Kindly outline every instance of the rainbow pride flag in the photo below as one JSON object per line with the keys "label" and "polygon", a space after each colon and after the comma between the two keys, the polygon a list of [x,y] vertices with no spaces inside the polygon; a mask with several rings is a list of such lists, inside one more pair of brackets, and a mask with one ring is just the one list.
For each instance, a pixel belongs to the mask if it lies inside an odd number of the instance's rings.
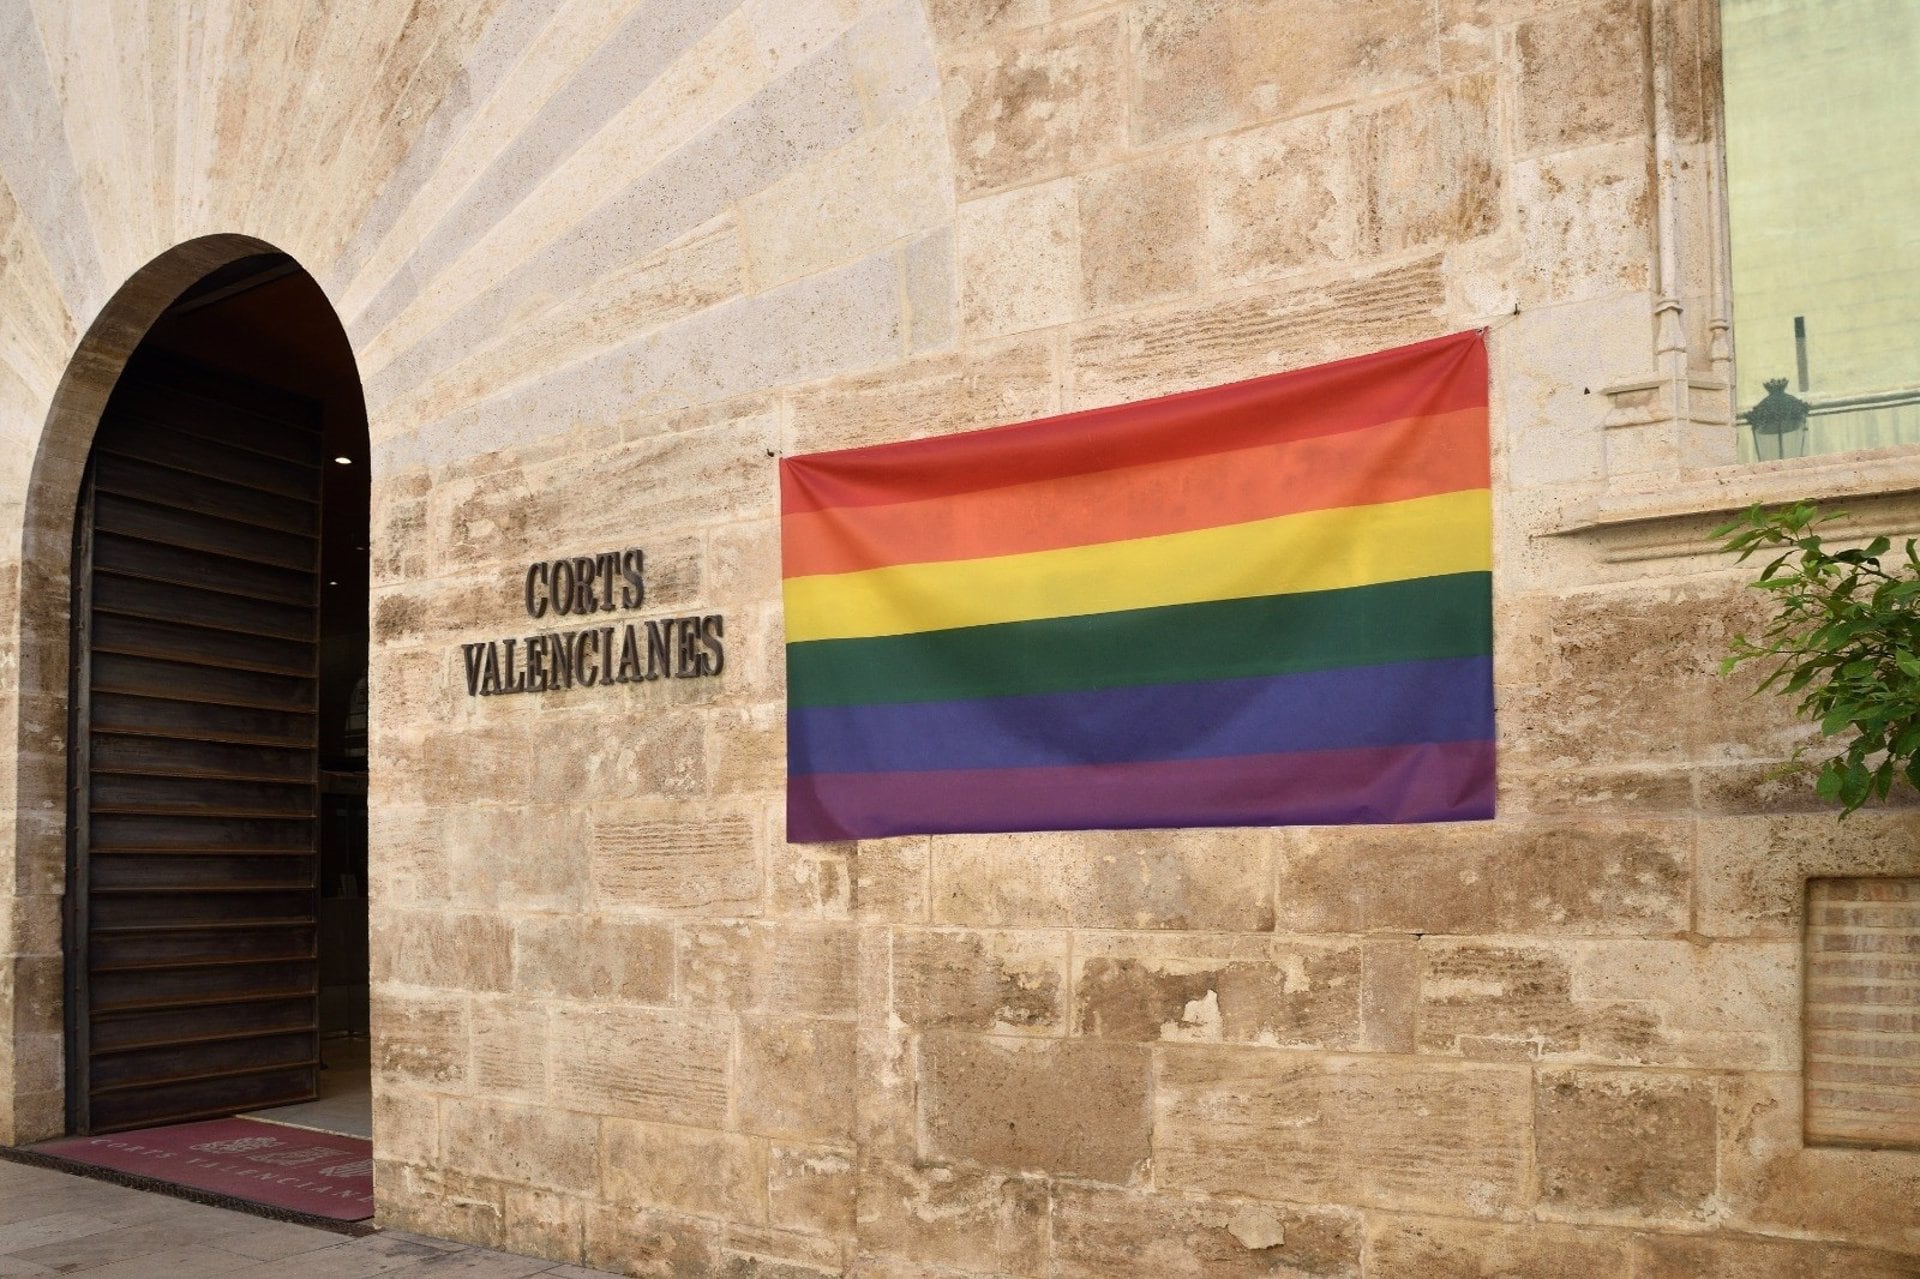
{"label": "rainbow pride flag", "polygon": [[781,463],[788,710],[788,840],[805,843],[920,833],[1463,820],[1493,816],[1494,784],[1487,369],[1483,336],[1471,332],[1310,369],[1110,408],[957,435],[797,457]]}

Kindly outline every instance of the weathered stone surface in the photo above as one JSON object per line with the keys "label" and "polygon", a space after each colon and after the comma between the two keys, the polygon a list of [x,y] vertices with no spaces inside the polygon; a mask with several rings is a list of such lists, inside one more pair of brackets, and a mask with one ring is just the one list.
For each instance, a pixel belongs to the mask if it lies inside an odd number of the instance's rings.
{"label": "weathered stone surface", "polygon": [[1698,931],[1711,936],[1797,938],[1804,924],[1806,879],[1826,875],[1908,875],[1920,873],[1920,813],[1862,811],[1841,824],[1829,813],[1788,816],[1707,819],[1700,823]]}
{"label": "weathered stone surface", "polygon": [[1361,1225],[1359,1214],[1335,1209],[1306,1209],[1231,1201],[1207,1201],[1152,1194],[1134,1194],[1066,1184],[1056,1192],[1053,1222],[1054,1273],[1065,1279],[1098,1279],[1125,1274],[1164,1276],[1168,1279],[1247,1279],[1282,1274],[1354,1276],[1360,1275]]}
{"label": "weathered stone surface", "polygon": [[1047,1173],[1124,1184],[1137,1180],[1149,1160],[1149,1053],[1138,1047],[1074,1041],[1029,1041],[939,1034],[922,1039],[921,1122],[927,1154],[936,1159],[965,1160],[1008,1171]]}
{"label": "weathered stone surface", "polygon": [[1208,221],[1211,251],[1224,278],[1245,282],[1293,270],[1351,261],[1359,252],[1365,188],[1353,161],[1358,137],[1352,114],[1336,112],[1278,123],[1218,140],[1209,147],[1208,186],[1218,193]]}
{"label": "weathered stone surface", "polygon": [[1081,225],[1077,215],[1074,182],[1061,179],[967,202],[956,213],[956,232],[962,330],[970,337],[978,339],[1017,334],[1070,321],[1079,313],[1081,298]]}
{"label": "weathered stone surface", "polygon": [[592,1188],[598,1181],[599,1122],[595,1117],[524,1105],[471,1099],[448,1099],[441,1104],[442,1152],[452,1166],[474,1174],[522,1184],[577,1192]]}
{"label": "weathered stone surface", "polygon": [[597,1203],[586,1213],[584,1259],[593,1268],[644,1279],[702,1279],[716,1272],[720,1257],[718,1225],[701,1219]]}
{"label": "weathered stone surface", "polygon": [[1519,69],[1518,146],[1523,152],[1551,151],[1637,134],[1644,126],[1646,106],[1644,33],[1640,10],[1629,0],[1605,0],[1601,3],[1551,13],[1520,24],[1515,33]]}
{"label": "weathered stone surface", "polygon": [[1068,25],[1036,28],[1011,35],[1004,42],[974,46],[949,56],[942,77],[958,189],[964,196],[1054,177],[1073,169],[1088,168],[1116,155],[1124,143],[1122,104],[1124,24],[1120,15],[1106,14]]}
{"label": "weathered stone surface", "polygon": [[769,923],[689,925],[678,931],[678,968],[682,1002],[692,1006],[822,1016],[849,1016],[853,1011],[853,930],[846,924]]}
{"label": "weathered stone surface", "polygon": [[375,932],[371,940],[371,968],[374,980],[457,990],[505,991],[510,988],[512,967],[512,929],[506,921],[491,915],[415,910],[390,912],[386,927]]}
{"label": "weathered stone surface", "polygon": [[1633,1275],[1647,1279],[1685,1279],[1708,1274],[1738,1275],[1752,1279],[1815,1279],[1819,1276],[1844,1275],[1865,1279],[1910,1279],[1920,1273],[1920,1259],[1910,1252],[1889,1252],[1830,1243],[1720,1234],[1698,1237],[1648,1234],[1634,1239]]}
{"label": "weathered stone surface", "polygon": [[1208,247],[1191,233],[1206,217],[1203,156],[1190,149],[1159,154],[1080,177],[1076,185],[1082,306],[1090,313],[1178,297],[1198,287],[1209,270]]}
{"label": "weathered stone surface", "polygon": [[787,1017],[740,1018],[736,1104],[739,1125],[750,1132],[789,1139],[845,1142],[853,1132],[855,1031],[844,1021]]}
{"label": "weathered stone surface", "polygon": [[1399,827],[1327,827],[1301,831],[1281,846],[1278,858],[1280,927],[1290,931],[1364,932],[1385,931],[1425,934],[1641,935],[1685,932],[1689,920],[1692,829],[1685,821],[1629,823],[1614,821],[1509,822]]}
{"label": "weathered stone surface", "polygon": [[1596,1276],[1636,1274],[1630,1254],[1631,1238],[1623,1233],[1532,1224],[1521,1226],[1489,1221],[1393,1215],[1371,1219],[1366,1239],[1367,1273],[1387,1279],[1482,1279],[1487,1276],[1526,1276],[1530,1279],[1589,1279]]}
{"label": "weathered stone surface", "polygon": [[1542,1209],[1556,1214],[1665,1222],[1704,1218],[1716,1189],[1716,1095],[1711,1079],[1635,1071],[1600,1072],[1544,1071],[1536,1083],[1534,1123]]}
{"label": "weathered stone surface", "polygon": [[604,910],[679,911],[713,914],[753,914],[762,898],[762,867],[754,824],[745,814],[719,813],[700,819],[683,812],[647,812],[624,807],[594,813],[590,838],[590,874],[596,899]]}
{"label": "weathered stone surface", "polygon": [[904,362],[884,376],[845,379],[799,392],[793,398],[787,445],[793,453],[825,450],[873,441],[915,438],[1039,417],[1058,410],[1052,339],[1028,335]]}
{"label": "weathered stone surface", "polygon": [[855,1226],[857,1176],[855,1159],[850,1151],[834,1147],[797,1145],[775,1141],[769,1146],[767,1187],[768,1221],[777,1227],[830,1235],[850,1234]]}
{"label": "weathered stone surface", "polygon": [[877,1266],[862,1265],[863,1273],[920,1277],[938,1272],[923,1266],[1030,1277],[1047,1273],[1050,1194],[1045,1180],[955,1166],[869,1159],[859,1166],[858,1219],[863,1251],[876,1255]]}
{"label": "weathered stone surface", "polygon": [[1074,961],[1074,1033],[1119,1040],[1253,1043],[1276,1047],[1352,1049],[1360,1036],[1361,950],[1349,943],[1180,935],[1087,934],[1076,946]]}
{"label": "weathered stone surface", "polygon": [[1920,1152],[1813,1146],[1806,1143],[1801,1079],[1795,1074],[1745,1074],[1720,1085],[1720,1195],[1732,1227],[1756,1234],[1800,1234],[1920,1255],[1920,1232],[1910,1208],[1920,1197]]}
{"label": "weathered stone surface", "polygon": [[1299,1202],[1326,1202],[1485,1215],[1521,1208],[1527,1191],[1530,1158],[1531,1102],[1527,1070],[1512,1066],[1435,1063],[1416,1059],[1308,1055],[1260,1049],[1177,1047],[1158,1050],[1155,1072],[1155,1179],[1162,1187]]}
{"label": "weathered stone surface", "polygon": [[1067,980],[1067,939],[1060,933],[989,933],[903,928],[893,933],[891,947],[892,1015],[910,1027],[932,1030],[1059,1034],[1064,1029]]}
{"label": "weathered stone surface", "polygon": [[672,931],[664,924],[567,916],[532,916],[516,922],[514,946],[514,987],[527,993],[580,1000],[609,999],[624,1003],[665,1004],[672,998],[674,968]]}
{"label": "weathered stone surface", "polygon": [[1224,833],[1113,832],[1079,837],[1035,836],[936,837],[932,843],[935,921],[983,927],[1057,926],[1245,930],[1267,930],[1273,921],[1270,855],[1261,831]]}
{"label": "weathered stone surface", "polygon": [[1682,942],[1618,941],[1569,944],[1556,948],[1485,943],[1423,942],[1419,1050],[1484,1057],[1746,1069],[1783,1069],[1798,1058],[1798,998],[1795,949],[1785,945],[1699,945]]}
{"label": "weathered stone surface", "polygon": [[585,1113],[721,1126],[728,1114],[730,1037],[725,1026],[664,1011],[597,1003],[557,1005],[552,1014],[552,1096],[560,1104]]}
{"label": "weathered stone surface", "polygon": [[599,1188],[606,1199],[615,1204],[750,1221],[766,1219],[767,1156],[765,1143],[757,1139],[702,1129],[626,1120],[605,1119],[600,1149]]}
{"label": "weathered stone surface", "polygon": [[468,1055],[468,1009],[465,995],[417,994],[380,990],[374,1006],[372,1068],[378,1074],[399,1080],[457,1092],[467,1079]]}
{"label": "weathered stone surface", "polygon": [[475,1091],[490,1095],[529,1101],[542,1101],[547,1097],[548,1018],[538,1009],[531,1015],[513,999],[475,998],[470,1005],[471,1043],[470,1075]]}

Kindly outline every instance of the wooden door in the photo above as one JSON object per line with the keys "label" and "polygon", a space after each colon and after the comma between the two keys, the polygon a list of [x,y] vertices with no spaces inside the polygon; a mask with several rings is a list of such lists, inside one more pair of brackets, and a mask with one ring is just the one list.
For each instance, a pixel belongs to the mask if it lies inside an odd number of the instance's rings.
{"label": "wooden door", "polygon": [[113,394],[95,440],[76,523],[68,936],[69,1123],[76,1133],[146,1127],[314,1098],[317,1084],[317,654],[321,439],[317,404],[167,359],[137,356]]}

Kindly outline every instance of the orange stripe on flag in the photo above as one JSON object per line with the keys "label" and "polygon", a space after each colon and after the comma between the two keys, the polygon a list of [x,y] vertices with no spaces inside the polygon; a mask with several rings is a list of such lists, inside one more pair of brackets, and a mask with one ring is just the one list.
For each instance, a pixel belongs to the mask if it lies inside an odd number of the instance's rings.
{"label": "orange stripe on flag", "polygon": [[1345,432],[924,500],[793,513],[783,517],[783,572],[787,578],[860,571],[893,565],[985,558],[1183,532],[1309,511],[1383,503],[1489,486],[1487,409],[1475,407]]}

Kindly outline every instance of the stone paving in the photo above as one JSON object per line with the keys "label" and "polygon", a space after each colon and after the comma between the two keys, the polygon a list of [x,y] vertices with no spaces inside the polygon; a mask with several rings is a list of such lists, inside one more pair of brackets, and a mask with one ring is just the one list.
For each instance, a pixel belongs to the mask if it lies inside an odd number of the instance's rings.
{"label": "stone paving", "polygon": [[355,1238],[324,1230],[290,1224],[44,1169],[0,1161],[0,1277],[80,1274],[92,1279],[220,1276],[224,1279],[410,1279],[456,1275],[466,1279],[595,1279],[601,1272],[394,1231]]}

